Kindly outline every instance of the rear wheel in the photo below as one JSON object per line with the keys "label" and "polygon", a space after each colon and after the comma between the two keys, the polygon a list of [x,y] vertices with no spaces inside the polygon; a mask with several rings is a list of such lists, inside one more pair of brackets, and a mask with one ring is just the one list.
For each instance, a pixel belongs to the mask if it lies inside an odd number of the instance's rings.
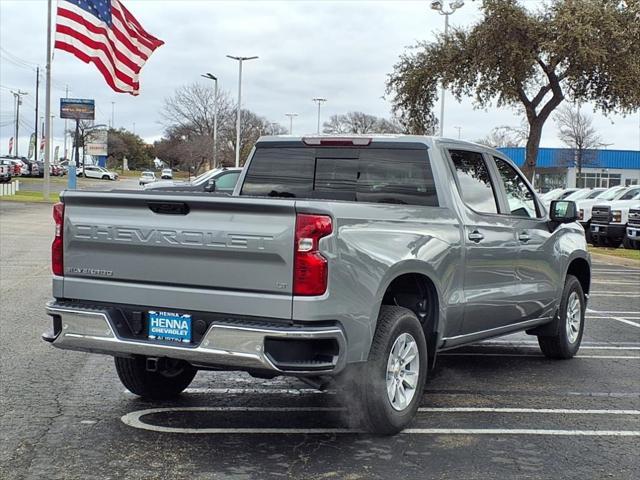
{"label": "rear wheel", "polygon": [[568,274],[565,284],[558,312],[548,335],[538,335],[539,346],[546,357],[556,359],[569,359],[575,356],[580,346],[584,328],[584,319],[586,307],[585,297],[580,283],[576,277]]}
{"label": "rear wheel", "polygon": [[137,356],[132,358],[120,357],[115,357],[115,364],[118,375],[123,385],[134,394],[151,399],[165,399],[177,396],[191,383],[197,372],[193,366],[181,360],[162,359],[158,363],[158,368],[154,371],[147,370],[147,358],[143,356]]}
{"label": "rear wheel", "polygon": [[382,306],[375,335],[372,344],[368,360],[363,366],[359,376],[355,379],[356,393],[360,403],[362,416],[361,421],[363,427],[373,433],[388,435],[398,433],[412,420],[419,405],[427,375],[427,347],[421,324],[414,313],[406,308],[394,306]]}

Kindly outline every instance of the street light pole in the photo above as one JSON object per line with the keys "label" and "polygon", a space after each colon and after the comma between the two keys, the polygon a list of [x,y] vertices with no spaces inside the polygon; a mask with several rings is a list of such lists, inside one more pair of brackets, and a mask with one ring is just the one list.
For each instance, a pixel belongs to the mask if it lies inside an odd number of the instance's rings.
{"label": "street light pole", "polygon": [[212,165],[210,165],[210,169],[217,167],[217,127],[218,105],[218,78],[210,73],[208,73],[200,76],[210,79],[214,81],[214,114],[213,137],[213,156]]}
{"label": "street light pole", "polygon": [[[444,31],[445,41],[448,41],[449,21],[449,16],[464,5],[464,0],[455,0],[449,3],[449,10],[445,9],[444,1],[439,0],[431,0],[431,9],[435,10],[441,15],[445,16],[445,27]],[[442,137],[444,133],[444,121],[445,99],[446,91],[444,85],[442,84],[440,98],[441,102],[440,109],[439,136]]]}
{"label": "street light pole", "polygon": [[317,123],[317,134],[320,134],[320,124],[321,108],[321,104],[327,101],[328,100],[326,98],[318,97],[312,99],[312,100],[318,104]]}
{"label": "street light pole", "polygon": [[289,117],[289,135],[292,135],[293,119],[293,118],[298,116],[298,114],[296,113],[286,113],[285,116]]}
{"label": "street light pole", "polygon": [[243,57],[227,55],[228,58],[239,61],[238,95],[237,115],[236,128],[236,141],[235,162],[235,166],[238,167],[240,166],[240,154],[241,126],[241,104],[242,82],[242,65],[243,61],[253,60],[258,58],[258,56],[247,57]]}

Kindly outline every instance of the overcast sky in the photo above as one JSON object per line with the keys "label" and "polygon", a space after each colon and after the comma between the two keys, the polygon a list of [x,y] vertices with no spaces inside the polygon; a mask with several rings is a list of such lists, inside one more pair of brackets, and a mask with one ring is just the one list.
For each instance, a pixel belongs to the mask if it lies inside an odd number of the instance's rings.
{"label": "overcast sky", "polygon": [[[111,92],[94,66],[85,64],[65,52],[54,51],[52,112],[58,116],[59,100],[68,84],[71,97],[96,99],[96,123],[108,123],[115,101],[115,126],[134,130],[148,141],[160,138],[163,128],[159,113],[164,98],[180,85],[201,80],[200,74],[210,72],[218,76],[221,87],[237,98],[237,62],[225,58],[227,54],[247,56],[258,55],[260,59],[245,63],[243,71],[243,106],[288,127],[287,111],[299,113],[294,122],[294,134],[316,132],[316,108],[311,99],[316,96],[329,98],[322,111],[323,121],[333,114],[356,110],[380,116],[390,116],[390,101],[383,99],[385,80],[403,50],[419,41],[431,39],[444,25],[444,19],[429,8],[428,1],[304,1],[122,0],[148,31],[165,42],[150,58],[141,74],[141,94],[137,97]],[[0,0],[0,47],[29,65],[44,65],[46,54],[46,0]],[[2,51],[0,70],[0,153],[6,153],[14,128],[12,123],[14,104],[11,89],[28,91],[21,109],[20,154],[26,154],[28,137],[34,126],[35,70],[10,60]],[[470,101],[458,103],[448,96],[444,135],[457,137],[460,126],[462,138],[473,140],[483,137],[495,126],[517,125],[519,121],[511,109],[474,110]],[[614,149],[640,149],[640,115],[605,117],[595,112],[594,121],[604,140]],[[451,17],[452,24],[470,24],[479,18],[477,3],[469,2]],[[554,123],[545,125],[542,146],[560,146]],[[62,144],[63,122],[56,118],[53,123],[55,144]],[[42,113],[44,110],[44,88],[40,89]]]}

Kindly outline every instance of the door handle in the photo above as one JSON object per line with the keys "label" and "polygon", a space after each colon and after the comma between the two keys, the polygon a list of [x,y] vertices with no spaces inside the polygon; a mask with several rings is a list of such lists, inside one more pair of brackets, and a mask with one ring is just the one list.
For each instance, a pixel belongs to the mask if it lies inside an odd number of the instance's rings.
{"label": "door handle", "polygon": [[522,232],[519,236],[519,240],[526,243],[527,242],[532,239],[531,238],[530,235],[526,232]]}
{"label": "door handle", "polygon": [[470,240],[474,242],[477,243],[484,239],[484,235],[479,232],[476,230],[474,230],[474,231],[468,234],[469,241]]}

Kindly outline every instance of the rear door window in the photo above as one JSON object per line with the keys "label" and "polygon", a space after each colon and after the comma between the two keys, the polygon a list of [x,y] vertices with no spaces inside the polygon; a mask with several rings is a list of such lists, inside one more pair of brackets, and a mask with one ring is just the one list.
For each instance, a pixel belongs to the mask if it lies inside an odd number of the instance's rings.
{"label": "rear door window", "polygon": [[271,148],[257,149],[249,167],[242,189],[241,195],[344,200],[364,202],[439,206],[427,149],[357,148],[304,148]]}
{"label": "rear door window", "polygon": [[460,194],[465,204],[475,211],[481,213],[498,213],[498,208],[497,197],[491,179],[487,165],[482,154],[477,152],[462,150],[448,150],[454,166],[460,189]]}

